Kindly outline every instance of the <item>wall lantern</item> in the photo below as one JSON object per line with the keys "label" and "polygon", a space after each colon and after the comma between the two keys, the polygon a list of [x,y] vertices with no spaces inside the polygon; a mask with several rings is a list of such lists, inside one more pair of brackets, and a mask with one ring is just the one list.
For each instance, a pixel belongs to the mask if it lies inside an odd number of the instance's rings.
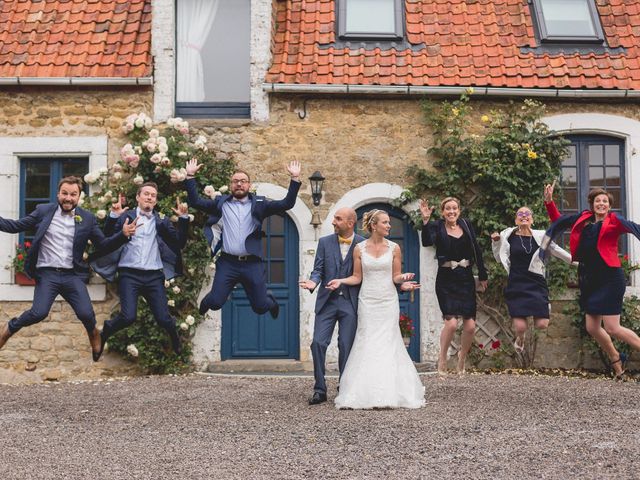
{"label": "wall lantern", "polygon": [[320,201],[322,197],[322,193],[323,183],[325,179],[319,171],[315,171],[309,178],[313,203],[314,206],[320,206]]}

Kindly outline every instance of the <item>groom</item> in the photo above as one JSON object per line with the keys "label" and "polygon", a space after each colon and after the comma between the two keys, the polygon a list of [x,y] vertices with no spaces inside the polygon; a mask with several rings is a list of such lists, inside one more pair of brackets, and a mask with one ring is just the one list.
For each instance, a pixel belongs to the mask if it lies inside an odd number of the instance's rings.
{"label": "groom", "polygon": [[345,207],[336,211],[332,223],[335,233],[320,238],[313,268],[310,279],[299,282],[301,287],[312,292],[320,284],[316,302],[314,330],[311,348],[313,358],[315,382],[313,395],[309,400],[310,406],[326,402],[325,361],[327,349],[332,337],[336,322],[339,323],[338,347],[339,351],[339,373],[343,373],[355,336],[357,325],[357,311],[359,286],[342,286],[334,291],[325,288],[326,284],[335,278],[344,278],[353,274],[353,253],[355,245],[364,240],[362,236],[355,234],[354,230],[357,220],[355,209]]}

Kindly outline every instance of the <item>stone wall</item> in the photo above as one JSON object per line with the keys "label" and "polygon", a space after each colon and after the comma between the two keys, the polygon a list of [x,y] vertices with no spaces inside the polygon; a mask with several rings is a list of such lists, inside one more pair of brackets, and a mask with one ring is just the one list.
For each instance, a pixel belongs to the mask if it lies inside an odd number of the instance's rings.
{"label": "stone wall", "polygon": [[[303,178],[319,169],[326,178],[325,192],[319,211],[324,223],[330,222],[329,212],[342,197],[357,188],[374,183],[402,186],[407,183],[406,168],[414,164],[429,165],[427,151],[431,144],[430,132],[424,123],[419,98],[324,97],[271,95],[268,123],[253,123],[246,121],[191,121],[192,126],[209,137],[209,145],[219,159],[230,158],[253,174],[256,183],[286,186],[288,181],[285,165],[295,158],[303,163]],[[120,130],[122,120],[133,111],[151,113],[153,100],[151,90],[131,88],[93,89],[15,88],[0,91],[0,136],[107,136],[110,163],[116,160],[124,139]],[[82,377],[126,372],[128,364],[111,358],[92,366],[86,333],[65,302],[56,302],[50,318],[17,334],[0,353],[0,369],[9,367],[14,375],[29,379]],[[589,365],[589,361],[579,354],[576,330],[559,314],[554,314],[550,329],[539,341],[537,366],[574,366]],[[599,112],[640,119],[640,107],[636,104],[623,103],[551,102],[547,103],[549,114],[573,112]],[[433,349],[437,347],[438,318],[424,318],[434,316],[433,311],[424,307],[422,323],[430,326],[423,332],[424,360],[433,360]],[[301,360],[309,361],[308,347],[312,328],[312,304],[305,300],[301,314]],[[0,307],[0,321],[5,321],[28,307],[29,302],[4,302]],[[100,326],[117,300],[109,296],[105,302],[93,302]],[[205,341],[207,350],[219,354],[219,322],[215,328],[207,330]],[[472,102],[478,117],[503,103],[479,99]],[[312,210],[308,181],[304,181],[300,197],[306,209]],[[312,256],[301,260],[301,274],[307,273]],[[336,360],[334,348],[328,361]],[[300,250],[302,256],[307,247],[305,243]]]}

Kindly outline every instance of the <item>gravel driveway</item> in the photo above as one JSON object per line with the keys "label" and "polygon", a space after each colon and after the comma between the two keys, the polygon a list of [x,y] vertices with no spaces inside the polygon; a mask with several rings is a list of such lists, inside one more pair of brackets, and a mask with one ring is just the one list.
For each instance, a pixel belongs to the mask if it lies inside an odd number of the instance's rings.
{"label": "gravel driveway", "polygon": [[[205,479],[328,478],[553,478],[640,478],[640,384],[599,379],[479,374],[439,379],[431,375],[422,376],[427,392],[427,407],[420,410],[336,411],[331,402],[311,407],[306,402],[312,386],[312,378],[217,376],[150,377],[85,383],[42,384],[27,386],[0,386],[2,412],[0,416],[0,479]],[[329,380],[331,400],[337,382]]]}

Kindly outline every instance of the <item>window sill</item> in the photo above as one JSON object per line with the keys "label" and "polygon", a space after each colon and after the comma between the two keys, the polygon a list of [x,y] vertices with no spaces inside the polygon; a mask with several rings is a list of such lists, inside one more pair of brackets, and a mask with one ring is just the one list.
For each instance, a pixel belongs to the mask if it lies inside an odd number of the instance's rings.
{"label": "window sill", "polygon": [[[0,284],[0,301],[21,302],[27,301],[31,302],[33,300],[35,287],[33,286],[23,286],[13,283],[6,283],[4,284]],[[92,301],[102,301],[106,300],[106,283],[99,283],[97,284],[91,283],[87,285],[89,294]],[[61,301],[64,299],[60,296],[57,296],[55,301]]]}

